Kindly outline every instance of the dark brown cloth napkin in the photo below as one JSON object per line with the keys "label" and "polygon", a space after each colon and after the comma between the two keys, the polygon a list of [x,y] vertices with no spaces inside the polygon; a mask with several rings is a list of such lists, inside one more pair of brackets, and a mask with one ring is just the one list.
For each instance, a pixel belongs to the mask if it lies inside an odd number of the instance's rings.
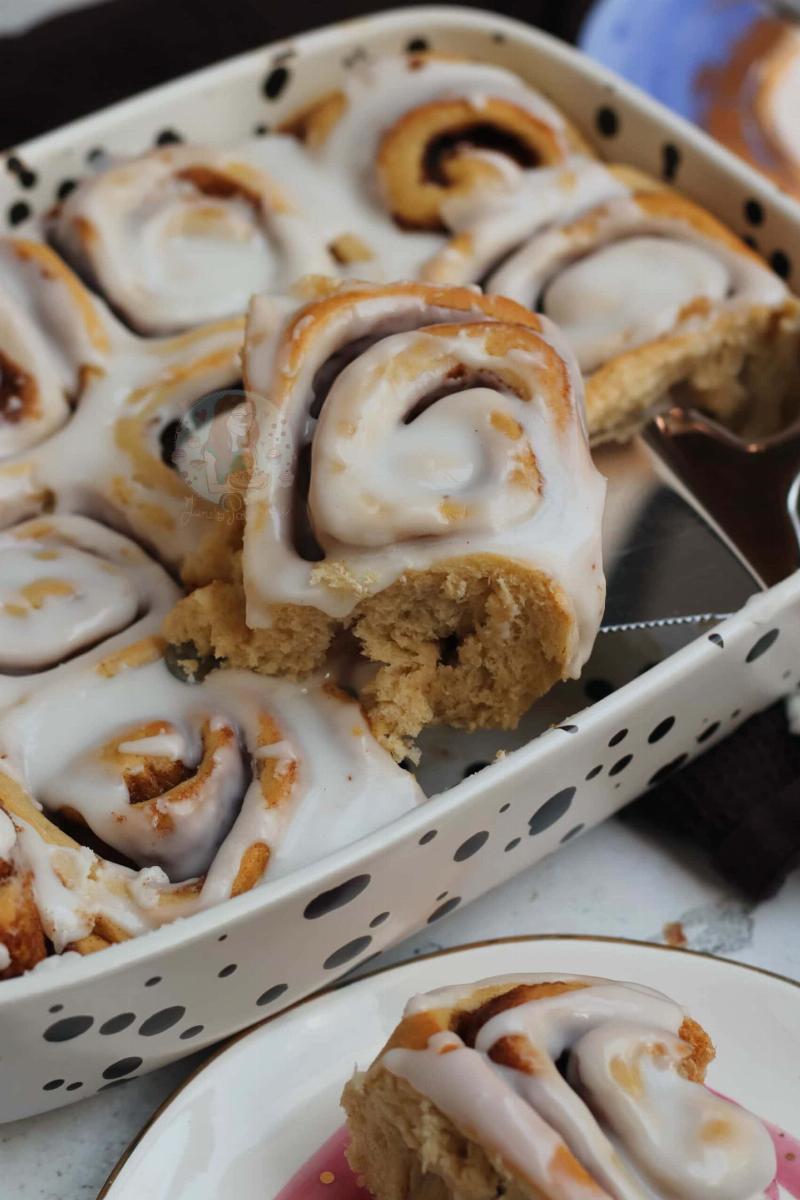
{"label": "dark brown cloth napkin", "polygon": [[[329,23],[393,7],[364,0],[316,0],[303,4],[268,4],[261,0],[107,0],[100,4],[63,14],[17,36],[0,38],[0,146],[9,147],[121,99],[227,57]],[[475,4],[525,21],[572,40],[591,0],[506,0],[499,4]]]}
{"label": "dark brown cloth napkin", "polygon": [[[0,37],[0,146],[10,146],[140,91],[241,52],[331,22],[379,10],[368,0],[331,0],[301,5],[266,5],[263,0],[108,0],[103,3],[59,16],[15,37]],[[776,892],[788,872],[800,862],[800,739],[789,735],[781,704],[750,720],[735,734],[637,802],[633,809],[655,828],[676,831],[705,850],[721,876],[753,900]],[[573,41],[592,0],[506,0],[494,9]]]}

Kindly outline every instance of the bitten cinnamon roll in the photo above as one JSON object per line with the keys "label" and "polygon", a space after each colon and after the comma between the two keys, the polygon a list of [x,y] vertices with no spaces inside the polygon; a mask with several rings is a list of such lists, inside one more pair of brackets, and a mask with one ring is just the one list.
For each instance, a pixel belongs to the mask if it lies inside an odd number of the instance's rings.
{"label": "bitten cinnamon roll", "polygon": [[509,296],[554,319],[571,345],[586,379],[586,401],[590,432],[595,436],[624,434],[674,389],[680,389],[682,400],[710,411],[740,428],[771,432],[783,424],[797,389],[798,303],[763,261],[711,215],[675,192],[654,184],[596,206],[567,224],[546,229],[520,246],[490,277],[486,289]]}
{"label": "bitten cinnamon roll", "polygon": [[436,991],[411,999],[401,1022],[367,1072],[348,1082],[342,1098],[351,1136],[347,1159],[377,1200],[401,1200],[422,1196],[476,1200],[505,1195],[513,1200],[642,1200],[646,1197],[743,1200],[762,1194],[775,1177],[776,1159],[772,1141],[762,1124],[745,1110],[702,1086],[714,1049],[705,1031],[676,1003],[652,989],[588,976],[511,975]]}
{"label": "bitten cinnamon roll", "polygon": [[46,682],[78,659],[85,663],[114,651],[119,645],[156,631],[180,592],[164,570],[130,540],[83,516],[55,514],[21,523],[0,534],[0,708]]}
{"label": "bitten cinnamon roll", "polygon": [[0,940],[10,955],[6,975],[30,968],[47,950],[91,952],[240,894],[352,842],[413,808],[423,797],[412,776],[398,767],[373,739],[358,705],[330,685],[312,680],[305,688],[236,671],[215,671],[195,686],[181,682],[167,670],[158,641],[145,639],[47,686],[0,718]]}
{"label": "bitten cinnamon roll", "polygon": [[403,228],[443,229],[442,204],[448,196],[472,191],[517,175],[521,169],[559,162],[575,150],[587,150],[581,136],[552,104],[513,73],[493,65],[426,54],[410,54],[358,64],[351,69],[342,90],[328,95],[288,123],[316,154],[335,169],[345,168],[366,191],[377,189],[385,206]]}
{"label": "bitten cinnamon roll", "polygon": [[66,423],[82,395],[88,378],[103,371],[109,348],[108,333],[91,296],[64,263],[44,243],[18,238],[4,237],[0,239],[0,461],[31,448]]}
{"label": "bitten cinnamon roll", "polygon": [[514,303],[471,290],[409,283],[381,287],[317,281],[318,295],[289,314],[267,297],[257,297],[250,308],[245,353],[245,383],[265,424],[257,442],[255,462],[263,481],[248,491],[243,567],[245,614],[232,590],[202,589],[183,601],[166,625],[171,641],[192,640],[205,651],[272,674],[302,670],[321,660],[336,629],[350,626],[379,671],[369,690],[371,721],[382,740],[400,757],[409,752],[409,739],[432,720],[469,727],[513,726],[529,705],[558,679],[577,674],[591,649],[605,600],[599,541],[605,484],[590,460],[583,429],[579,378],[550,338],[550,325]]}
{"label": "bitten cinnamon roll", "polygon": [[58,208],[50,230],[55,244],[97,288],[131,327],[142,334],[165,334],[244,312],[252,293],[267,288],[280,291],[303,273],[332,271],[334,263],[315,231],[314,223],[302,216],[293,201],[270,176],[226,151],[194,146],[171,146],[116,165],[81,183]]}

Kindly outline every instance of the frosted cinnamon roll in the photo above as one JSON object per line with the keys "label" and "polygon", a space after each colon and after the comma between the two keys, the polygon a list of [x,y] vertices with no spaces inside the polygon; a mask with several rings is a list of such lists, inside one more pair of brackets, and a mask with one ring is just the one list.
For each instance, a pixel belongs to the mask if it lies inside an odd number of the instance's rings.
{"label": "frosted cinnamon roll", "polygon": [[171,146],[114,166],[81,183],[59,207],[51,224],[51,235],[59,249],[87,276],[129,325],[142,334],[170,333],[243,312],[253,292],[267,288],[279,291],[305,272],[330,271],[334,263],[315,231],[314,223],[301,215],[295,203],[269,175],[225,151],[195,146]]}
{"label": "frosted cinnamon roll", "polygon": [[83,394],[88,377],[103,370],[109,348],[108,334],[95,303],[71,270],[43,243],[19,238],[4,237],[0,239],[0,461],[30,448],[64,425]]}
{"label": "frosted cinnamon roll", "polygon": [[143,384],[126,395],[110,428],[108,460],[98,490],[114,517],[192,584],[229,576],[231,555],[241,546],[244,518],[244,497],[249,479],[249,427],[241,385],[241,346],[244,332],[240,321],[232,320],[200,329],[165,346],[165,359]]}
{"label": "frosted cinnamon roll", "polygon": [[352,67],[341,90],[330,94],[288,123],[327,164],[348,170],[362,189],[378,192],[384,205],[403,228],[443,229],[442,205],[447,197],[495,184],[500,180],[516,177],[521,169],[558,162],[586,145],[575,129],[552,104],[513,73],[494,65],[426,54],[384,57]]}
{"label": "frosted cinnamon roll", "polygon": [[265,423],[255,453],[263,484],[248,491],[243,566],[246,613],[234,614],[235,596],[200,590],[181,603],[166,627],[171,640],[194,640],[211,652],[269,673],[297,670],[320,661],[336,629],[352,627],[368,657],[382,666],[369,691],[371,721],[382,740],[400,757],[410,752],[409,741],[427,722],[508,727],[558,679],[577,674],[591,649],[605,600],[599,541],[605,485],[589,458],[583,427],[579,378],[551,341],[548,323],[511,302],[471,290],[416,284],[377,286],[332,283],[317,280],[318,295],[289,315],[267,297],[256,298],[251,305],[245,351],[245,382]]}
{"label": "frosted cinnamon roll", "polygon": [[765,433],[781,426],[796,389],[798,303],[763,261],[711,215],[679,194],[656,185],[594,207],[574,220],[531,237],[490,276],[487,286],[549,316],[559,326],[573,350],[586,378],[586,402],[590,431],[595,437],[625,433],[674,389],[680,388],[682,399],[747,429],[748,421]]}
{"label": "frosted cinnamon roll", "polygon": [[[400,816],[424,799],[412,775],[396,766],[372,738],[358,704],[329,685],[313,680],[305,688],[236,671],[215,671],[198,684],[183,683],[167,670],[158,642],[151,639],[127,647],[44,688],[0,719],[0,865],[0,941],[8,948],[13,973],[28,968],[46,940],[58,954],[68,949],[90,952],[213,905],[324,856]],[[2,879],[13,879],[17,925],[3,925]],[[22,924],[41,930],[38,936],[16,934]]]}
{"label": "frosted cinnamon roll", "polygon": [[[245,401],[240,389],[243,321],[233,318],[168,339],[144,342],[124,334],[116,341],[105,376],[91,384],[69,423],[41,445],[0,465],[0,528],[46,508],[91,514],[135,537],[162,562],[192,583],[228,577],[232,553],[241,545],[246,473],[231,469],[231,462],[242,460],[249,452],[236,433],[234,410]],[[91,445],[91,465],[87,468],[86,447]]]}
{"label": "frosted cinnamon roll", "polygon": [[413,997],[389,1041],[365,1074],[355,1074],[342,1096],[350,1133],[349,1162],[377,1200],[402,1200],[423,1195],[478,1200],[501,1195],[520,1200],[642,1200],[646,1197],[746,1200],[763,1193],[775,1177],[776,1161],[772,1140],[757,1118],[702,1086],[714,1049],[706,1033],[677,1003],[648,988],[589,976],[511,975]]}
{"label": "frosted cinnamon roll", "polygon": [[178,589],[163,569],[150,559],[134,542],[83,516],[55,514],[24,522],[0,534],[0,708],[48,682],[70,664],[86,663],[106,655],[122,644],[156,631],[178,596]]}
{"label": "frosted cinnamon roll", "polygon": [[543,229],[567,222],[602,201],[625,196],[644,177],[632,168],[617,165],[607,166],[585,156],[575,155],[557,165],[522,172],[519,177],[504,184],[448,198],[442,204],[443,219],[454,235],[422,268],[421,278],[442,284],[484,283],[512,253]]}

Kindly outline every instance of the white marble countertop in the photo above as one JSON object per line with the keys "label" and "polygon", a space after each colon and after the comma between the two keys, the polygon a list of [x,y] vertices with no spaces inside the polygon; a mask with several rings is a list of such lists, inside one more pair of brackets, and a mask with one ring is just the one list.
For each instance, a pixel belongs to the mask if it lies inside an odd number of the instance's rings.
{"label": "white marble countertop", "polygon": [[[609,935],[663,942],[665,926],[679,921],[689,946],[800,978],[800,943],[795,932],[800,902],[800,872],[792,876],[776,898],[755,908],[735,898],[687,847],[655,837],[632,821],[615,819],[600,826],[485,897],[437,924],[434,938],[429,928],[383,955],[369,969],[445,947],[482,939],[529,933],[569,933]],[[113,1091],[39,1117],[0,1126],[0,1190],[3,1200],[92,1200],[117,1158],[156,1108],[204,1056],[197,1055]]]}

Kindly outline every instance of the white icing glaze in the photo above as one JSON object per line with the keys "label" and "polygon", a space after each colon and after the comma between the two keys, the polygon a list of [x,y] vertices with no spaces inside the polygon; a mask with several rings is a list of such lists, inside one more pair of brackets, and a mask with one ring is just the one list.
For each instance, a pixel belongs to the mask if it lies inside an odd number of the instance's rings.
{"label": "white icing glaze", "polygon": [[[589,977],[538,974],[503,977],[417,996],[406,1006],[406,1016],[459,1004],[481,989],[562,982],[584,986],[510,1006],[484,1022],[471,1049],[454,1033],[435,1033],[424,1050],[391,1049],[379,1059],[382,1066],[405,1080],[514,1173],[553,1199],[574,1200],[587,1194],[633,1200],[680,1196],[689,1200],[747,1200],[763,1192],[775,1175],[775,1153],[765,1128],[747,1112],[683,1077],[677,1070],[690,1049],[677,1037],[686,1015],[675,1002],[647,988]],[[585,1180],[563,1169],[563,1153],[568,1150],[592,1177]],[[566,1079],[555,1064],[565,1052],[569,1054]],[[513,1055],[501,1054],[502,1063],[489,1056],[505,1045]]]}
{"label": "white icing glaze", "polygon": [[[588,655],[598,627],[604,598],[599,539],[604,483],[591,462],[581,424],[582,384],[573,372],[574,408],[561,425],[537,375],[543,362],[534,349],[516,349],[494,362],[482,339],[468,335],[470,325],[485,316],[476,294],[474,309],[456,312],[417,294],[387,292],[357,300],[329,322],[303,356],[281,414],[289,435],[276,458],[274,433],[258,442],[257,463],[264,475],[264,487],[249,491],[244,560],[249,625],[269,625],[271,603],[308,603],[334,616],[346,616],[364,596],[381,591],[407,570],[423,569],[438,561],[484,551],[506,556],[542,571],[559,585],[576,614],[567,670],[577,673]],[[275,374],[288,354],[281,312],[267,298],[255,298],[251,311],[246,352],[246,376],[249,390],[267,397],[275,394]],[[299,556],[292,541],[294,477],[300,446],[313,441],[309,505],[315,533],[325,552],[325,573]],[[315,374],[339,351],[362,338],[381,339],[343,368],[327,396],[317,428],[309,412]],[[437,401],[408,425],[403,421],[416,402],[448,382],[448,371],[465,369],[465,388]],[[482,379],[494,369],[510,369],[535,392],[528,401]],[[535,454],[542,490],[522,486],[511,477],[527,447]],[[456,323],[448,336],[410,331],[449,322]],[[297,337],[314,317],[306,313],[295,328]],[[262,503],[267,502],[268,518],[261,520]],[[519,431],[512,437],[500,427]]]}
{"label": "white icing glaze", "polygon": [[[98,858],[91,850],[50,844],[29,824],[15,816],[21,864],[32,871],[35,897],[47,932],[58,952],[89,932],[101,914],[132,935],[229,897],[248,848],[265,844],[269,850],[268,880],[316,860],[397,818],[424,799],[412,776],[398,767],[373,739],[358,705],[314,680],[305,687],[240,671],[216,671],[200,685],[182,684],[156,659],[107,676],[92,669],[74,670],[0,718],[0,797],[3,772],[16,774],[29,794],[49,812],[71,808],[106,842],[144,868],[140,871]],[[129,802],[127,775],[135,785],[141,774],[180,760],[191,775],[184,790],[166,783],[150,805]],[[200,875],[199,883],[187,892],[174,884]]]}
{"label": "white icing glaze", "polygon": [[675,218],[655,218],[642,210],[634,198],[621,198],[594,210],[589,219],[575,227],[552,228],[534,237],[492,275],[487,290],[507,295],[533,308],[539,305],[560,324],[584,372],[591,372],[617,354],[640,346],[674,330],[693,327],[710,317],[697,313],[684,321],[680,313],[695,301],[708,301],[711,316],[739,306],[779,304],[788,294],[785,286],[763,263]]}
{"label": "white icing glaze", "polygon": [[560,165],[519,172],[510,178],[506,186],[455,195],[445,200],[442,212],[448,227],[461,236],[449,243],[423,267],[422,277],[440,283],[460,284],[478,282],[513,250],[545,228],[555,223],[563,224],[599,202],[627,194],[627,187],[598,161],[573,155]]}
{"label": "white icing glaze", "polygon": [[10,818],[4,811],[0,810],[0,860],[5,862],[8,861],[15,845],[16,841],[16,832],[13,824]]}
{"label": "white icing glaze", "polygon": [[50,254],[44,249],[44,259],[29,253],[30,242],[6,237],[0,239],[0,460],[38,443],[68,420],[72,406],[81,392],[83,370],[99,369],[104,359],[101,332],[87,326],[67,283],[68,271],[54,272]]}
{"label": "white icing glaze", "polygon": [[[388,56],[356,64],[347,75],[342,90],[346,99],[346,108],[317,153],[322,161],[335,171],[346,171],[363,193],[375,203],[382,203],[375,173],[375,160],[382,135],[410,110],[438,100],[456,97],[466,100],[473,108],[479,121],[488,98],[507,99],[531,113],[556,133],[566,154],[567,144],[564,120],[559,111],[538,92],[524,84],[518,76],[498,66],[476,62],[430,58],[413,58],[414,68],[406,56]],[[466,156],[475,156],[477,152],[468,146],[461,152]],[[485,162],[488,153],[478,150]],[[505,157],[496,154],[494,162]]]}
{"label": "white icing glaze", "polygon": [[[177,568],[191,550],[210,534],[214,520],[226,519],[223,511],[194,497],[188,484],[162,461],[161,431],[206,394],[231,387],[240,379],[241,323],[231,319],[173,339],[144,342],[115,327],[112,358],[104,375],[89,379],[80,405],[68,424],[36,448],[0,466],[0,528],[42,507],[49,498],[59,510],[79,511],[111,523],[138,538],[170,566]],[[86,470],[85,446],[92,445],[92,470]]]}
{"label": "white icing glaze", "polygon": [[320,159],[312,155],[292,136],[276,134],[245,143],[236,150],[242,158],[274,176],[291,189],[292,195],[302,198],[303,211],[312,215],[315,227],[324,244],[329,246],[343,235],[355,234],[368,250],[372,257],[337,265],[336,274],[378,281],[413,278],[417,275],[422,265],[443,243],[442,234],[400,229],[374,197],[359,186],[344,160],[327,155]]}
{"label": "white icing glaze", "polygon": [[265,287],[280,290],[301,274],[331,272],[335,267],[312,223],[301,216],[295,205],[269,177],[225,151],[202,147],[172,146],[114,166],[79,185],[64,202],[51,228],[57,244],[94,279],[107,298],[136,328],[145,333],[168,333],[243,312],[252,293]]}
{"label": "white icing glaze", "polygon": [[84,664],[112,652],[120,645],[156,630],[180,593],[167,574],[134,543],[90,519],[75,515],[53,515],[20,524],[0,535],[0,707],[20,699],[42,683],[50,681],[79,657]]}
{"label": "white icing glaze", "polygon": [[7,947],[4,943],[0,942],[0,971],[7,969],[11,963],[11,956]]}

